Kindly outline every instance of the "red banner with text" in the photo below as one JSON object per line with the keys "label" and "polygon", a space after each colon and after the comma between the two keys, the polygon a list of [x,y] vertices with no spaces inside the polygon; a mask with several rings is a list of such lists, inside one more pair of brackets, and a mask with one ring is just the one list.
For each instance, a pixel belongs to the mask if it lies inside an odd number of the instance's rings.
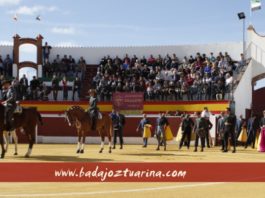
{"label": "red banner with text", "polygon": [[265,163],[2,163],[0,165],[0,182],[265,182]]}
{"label": "red banner with text", "polygon": [[136,110],[141,111],[143,110],[144,100],[144,93],[140,92],[132,93],[125,93],[117,92],[113,94],[113,107],[118,110]]}

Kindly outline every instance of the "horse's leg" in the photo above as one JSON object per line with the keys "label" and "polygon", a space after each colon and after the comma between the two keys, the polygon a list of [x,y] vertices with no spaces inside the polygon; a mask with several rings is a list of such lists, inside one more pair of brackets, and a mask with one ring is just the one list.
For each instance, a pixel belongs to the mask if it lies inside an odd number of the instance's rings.
{"label": "horse's leg", "polygon": [[77,149],[76,153],[80,153],[81,147],[81,136],[82,138],[80,129],[77,129],[78,136]]}
{"label": "horse's leg", "polygon": [[101,148],[99,152],[100,153],[102,153],[104,149],[104,145],[105,137],[103,133],[102,132],[101,130],[101,134],[99,131],[101,138]]}
{"label": "horse's leg", "polygon": [[3,133],[3,138],[5,150],[7,152],[8,151],[9,141],[8,133],[9,132],[5,131]]}
{"label": "horse's leg", "polygon": [[14,141],[15,147],[15,151],[14,155],[18,155],[18,147],[17,149],[18,143],[18,138],[16,132],[16,130],[15,130],[11,132],[12,137]]}
{"label": "horse's leg", "polygon": [[105,129],[108,133],[107,132],[109,143],[109,153],[113,152],[112,151],[112,138],[110,130],[106,129]]}
{"label": "horse's leg", "polygon": [[1,156],[2,159],[3,157],[4,159],[5,155],[6,150],[5,152],[4,142],[3,131],[0,131],[0,142],[2,151]]}
{"label": "horse's leg", "polygon": [[80,153],[84,153],[85,142],[86,136],[85,137],[85,132],[83,129],[82,134],[82,143]]}
{"label": "horse's leg", "polygon": [[27,135],[28,135],[29,145],[27,153],[25,155],[26,158],[29,158],[32,152],[32,150],[35,139],[33,135],[29,133],[25,130]]}

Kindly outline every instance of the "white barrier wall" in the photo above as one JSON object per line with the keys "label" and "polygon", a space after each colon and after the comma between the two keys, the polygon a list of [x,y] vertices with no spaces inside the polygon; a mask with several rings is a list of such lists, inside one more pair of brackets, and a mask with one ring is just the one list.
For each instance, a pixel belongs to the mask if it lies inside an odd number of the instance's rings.
{"label": "white barrier wall", "polygon": [[[50,57],[50,61],[53,61],[56,57],[57,54],[59,54],[61,58],[65,55],[71,55],[77,62],[82,55],[88,64],[98,64],[103,56],[109,55],[114,58],[117,54],[122,59],[126,53],[130,56],[136,55],[138,58],[142,58],[145,55],[147,59],[152,53],[156,58],[160,54],[163,58],[167,54],[173,55],[171,54],[175,53],[180,60],[182,60],[184,56],[188,56],[192,55],[195,56],[197,52],[204,53],[208,55],[212,52],[216,55],[220,52],[228,52],[233,59],[238,60],[240,59],[240,54],[242,51],[242,42],[231,42],[227,43],[220,43],[200,45],[183,45],[161,46],[146,46],[124,47],[53,47],[51,51]],[[12,57],[13,48],[12,46],[0,46],[0,54],[4,58],[9,53]]]}
{"label": "white barrier wall", "polygon": [[64,47],[66,48],[60,47],[53,47],[51,51],[50,60],[54,60],[58,53],[61,57],[64,55],[70,55],[77,60],[79,60],[80,56],[83,56],[88,64],[98,64],[103,56],[110,55],[113,59],[117,55],[122,59],[126,53],[130,56],[136,55],[138,58],[142,58],[145,55],[147,59],[152,53],[155,57],[161,54],[163,58],[167,54],[173,55],[171,54],[175,53],[180,60],[182,60],[184,56],[188,56],[192,55],[195,56],[197,52],[204,53],[208,55],[212,52],[216,55],[220,52],[228,52],[234,60],[240,60],[240,54],[242,51],[242,45],[241,41],[236,43],[222,43],[199,45],[183,45],[161,46],[154,46],[132,47]]}

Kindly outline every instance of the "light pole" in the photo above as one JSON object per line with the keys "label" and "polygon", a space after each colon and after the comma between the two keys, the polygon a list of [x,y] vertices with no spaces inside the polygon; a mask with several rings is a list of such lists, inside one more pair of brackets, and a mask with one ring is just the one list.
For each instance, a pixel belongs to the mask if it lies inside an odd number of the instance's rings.
{"label": "light pole", "polygon": [[246,17],[244,12],[240,12],[239,14],[238,12],[238,16],[239,20],[243,20],[243,54],[245,58],[246,45],[245,38],[245,21]]}

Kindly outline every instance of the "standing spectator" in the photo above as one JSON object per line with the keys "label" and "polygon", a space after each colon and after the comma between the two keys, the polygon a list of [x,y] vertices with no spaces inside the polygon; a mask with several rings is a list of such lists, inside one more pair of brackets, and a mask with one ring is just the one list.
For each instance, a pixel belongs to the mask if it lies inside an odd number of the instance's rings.
{"label": "standing spectator", "polygon": [[120,140],[121,144],[120,149],[123,149],[123,142],[124,144],[123,137],[123,130],[126,123],[125,119],[126,119],[124,115],[119,112],[121,111],[117,110],[117,115],[119,118],[120,133]]}
{"label": "standing spectator", "polygon": [[[228,146],[229,136],[231,136],[231,140],[233,147],[233,151],[231,152],[235,153],[236,151],[236,147],[235,130],[236,120],[236,116],[232,113],[230,108],[227,108],[227,113],[225,119],[224,138],[224,148],[223,152],[228,152]],[[254,142],[255,144],[255,141]]]}
{"label": "standing spectator", "polygon": [[50,50],[51,52],[52,47],[47,44],[49,43],[45,42],[45,46],[42,47],[43,52],[44,60],[47,59],[49,60]]}
{"label": "standing spectator", "polygon": [[241,114],[237,120],[236,125],[236,138],[237,140],[239,136],[244,126],[245,128],[246,126],[246,122],[242,115]]}
{"label": "standing spectator", "polygon": [[[143,114],[143,117],[140,122],[136,130],[138,132],[140,131],[142,136],[143,136],[144,128],[146,124],[150,124],[150,122],[147,118],[146,114]],[[146,148],[148,143],[148,138],[143,138],[143,147]]]}
{"label": "standing spectator", "polygon": [[72,90],[73,90],[72,100],[75,101],[75,94],[77,93],[78,98],[80,98],[81,88],[81,82],[79,77],[76,77],[74,81]]}
{"label": "standing spectator", "polygon": [[54,75],[52,79],[52,92],[54,101],[57,101],[59,86],[59,81],[56,75]]}
{"label": "standing spectator", "polygon": [[123,141],[120,131],[120,124],[119,117],[116,112],[114,109],[110,115],[112,122],[112,129],[114,134],[113,143],[113,149],[116,149],[117,137],[118,135],[120,139],[120,147],[122,148]]}
{"label": "standing spectator", "polygon": [[[161,113],[161,117],[159,117],[157,121],[158,125],[156,132],[156,134],[158,142],[157,149],[155,150],[160,150],[160,146],[162,142],[164,146],[164,150],[166,150],[166,142],[165,129],[169,124],[169,123],[166,117],[165,113]],[[161,139],[162,137],[162,141]]]}
{"label": "standing spectator", "polygon": [[4,71],[6,71],[6,75],[9,77],[12,77],[12,68],[13,60],[11,59],[9,54],[8,53],[4,61]]}
{"label": "standing spectator", "polygon": [[258,118],[257,115],[253,114],[249,120],[248,121],[247,129],[248,135],[247,141],[245,145],[245,149],[246,148],[250,145],[252,145],[253,150],[255,147],[255,143],[257,131],[259,128],[260,123]]}
{"label": "standing spectator", "polygon": [[117,136],[119,136],[120,148],[121,149],[123,149],[123,128],[125,124],[125,117],[124,115],[119,113],[119,111],[116,111],[114,109],[110,115],[111,119],[112,119],[112,123],[114,134],[114,142],[113,149],[117,148],[116,147],[117,140]]}
{"label": "standing spectator", "polygon": [[69,60],[67,56],[68,55],[64,55],[63,59],[61,61],[61,66],[60,70],[61,74],[59,75],[62,75],[66,76],[69,70]]}
{"label": "standing spectator", "polygon": [[25,74],[24,74],[22,78],[20,80],[21,90],[22,98],[24,101],[27,97],[28,82],[28,80]]}
{"label": "standing spectator", "polygon": [[224,142],[224,137],[225,121],[225,116],[224,112],[221,112],[221,115],[219,119],[218,118],[217,127],[217,136],[218,134],[220,141],[221,139],[221,149],[223,152],[225,147]]}
{"label": "standing spectator", "polygon": [[70,55],[69,54],[69,59],[68,74],[69,76],[73,76],[75,71],[75,59]]}
{"label": "standing spectator", "polygon": [[63,99],[67,101],[68,99],[68,82],[65,76],[64,76],[62,80],[62,87],[63,95]]}
{"label": "standing spectator", "polygon": [[43,73],[45,77],[50,77],[51,76],[54,71],[55,73],[55,69],[53,68],[52,67],[48,59],[46,59],[48,58],[44,59],[43,69]]}
{"label": "standing spectator", "polygon": [[81,79],[83,80],[85,78],[86,70],[86,60],[82,57],[84,56],[81,56],[78,62],[78,65],[75,71],[76,71],[76,75]]}
{"label": "standing spectator", "polygon": [[201,114],[201,117],[205,119],[207,127],[205,129],[205,136],[208,149],[209,147],[210,149],[209,135],[209,131],[212,127],[212,125],[209,119],[210,119],[210,114],[211,116],[210,112],[209,112],[207,107],[204,107],[204,109]]}
{"label": "standing spectator", "polygon": [[179,151],[181,149],[186,138],[187,136],[187,147],[189,150],[191,138],[192,129],[194,125],[194,122],[193,121],[188,114],[186,114],[184,120],[183,118],[181,128],[182,132],[182,136],[179,147]]}
{"label": "standing spectator", "polygon": [[31,94],[30,94],[32,99],[35,100],[39,99],[38,98],[38,94],[39,84],[40,86],[39,80],[35,77],[37,76],[33,76],[33,78],[30,83]]}
{"label": "standing spectator", "polygon": [[194,153],[195,152],[197,152],[198,142],[200,138],[201,141],[201,152],[205,151],[204,150],[205,144],[205,134],[206,122],[204,118],[201,118],[200,113],[201,112],[197,112],[196,114],[197,118],[196,117],[195,123],[194,130],[196,134],[195,145]]}

